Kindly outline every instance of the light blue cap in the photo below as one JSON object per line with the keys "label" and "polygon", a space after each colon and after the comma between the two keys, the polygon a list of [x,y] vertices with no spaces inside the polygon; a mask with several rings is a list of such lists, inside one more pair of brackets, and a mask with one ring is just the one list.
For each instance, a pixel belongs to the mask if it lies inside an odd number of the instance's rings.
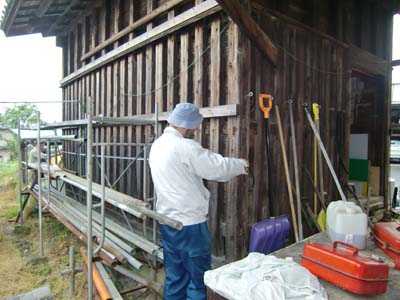
{"label": "light blue cap", "polygon": [[198,108],[194,105],[190,103],[178,103],[167,120],[169,124],[174,126],[179,127],[190,129],[194,129],[198,128],[202,121],[203,117],[200,113]]}

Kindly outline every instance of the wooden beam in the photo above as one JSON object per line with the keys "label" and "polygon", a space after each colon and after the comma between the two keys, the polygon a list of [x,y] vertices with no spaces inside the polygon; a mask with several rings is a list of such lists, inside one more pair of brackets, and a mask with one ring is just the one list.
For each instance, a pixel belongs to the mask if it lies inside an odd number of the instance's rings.
{"label": "wooden beam", "polygon": [[221,10],[221,8],[215,0],[207,0],[207,1],[190,9],[170,20],[158,26],[147,32],[128,42],[109,52],[103,56],[86,65],[80,69],[64,78],[60,83],[63,86],[90,72],[91,72],[100,67],[107,64],[116,59],[150,43],[182,28],[198,21]]}
{"label": "wooden beam", "polygon": [[[204,118],[215,118],[231,116],[237,116],[238,104],[229,104],[227,105],[223,105],[208,107],[199,108],[200,113],[202,114]],[[130,116],[126,118],[130,120],[133,116],[135,120],[142,120],[145,122],[154,121],[156,115],[152,114],[145,114],[143,115]],[[170,115],[171,111],[167,112],[163,112],[158,114],[158,121],[166,121]],[[125,118],[120,118],[123,119]]]}
{"label": "wooden beam", "polygon": [[53,0],[43,0],[45,1],[40,1],[40,3],[39,7],[36,12],[36,16],[40,18],[43,17],[53,2]]}
{"label": "wooden beam", "polygon": [[380,75],[388,77],[390,71],[391,71],[390,67],[391,63],[388,61],[376,56],[369,52],[353,45],[350,45],[350,53],[352,68],[362,73],[374,75]]}
{"label": "wooden beam", "polygon": [[223,8],[226,12],[233,20],[246,34],[250,39],[254,42],[261,52],[265,54],[273,65],[276,66],[277,62],[277,49],[267,35],[254,20],[244,7],[240,4],[238,0],[216,0]]}
{"label": "wooden beam", "polygon": [[11,11],[7,11],[3,20],[1,28],[4,32],[6,36],[10,36],[10,28],[12,25],[16,17],[20,7],[23,1],[21,0],[16,0],[9,4],[7,4],[7,9]]}
{"label": "wooden beam", "polygon": [[81,57],[81,61],[82,61],[94,55],[98,52],[105,48],[119,39],[128,34],[137,28],[145,24],[175,6],[186,0],[170,0],[148,14],[142,18],[133,23],[116,34],[102,43],[92,50]]}

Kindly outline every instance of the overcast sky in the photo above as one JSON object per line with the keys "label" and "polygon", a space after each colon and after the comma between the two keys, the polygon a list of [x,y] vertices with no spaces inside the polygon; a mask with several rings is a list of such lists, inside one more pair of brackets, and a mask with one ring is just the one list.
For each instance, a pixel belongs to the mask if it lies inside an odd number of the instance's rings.
{"label": "overcast sky", "polygon": [[[39,34],[6,38],[3,32],[0,30],[0,102],[11,101],[61,101],[62,97],[59,83],[62,78],[62,53],[61,48],[56,47],[54,37],[44,38]],[[42,114],[42,119],[51,122],[61,120],[61,102],[55,103],[37,104]],[[394,44],[393,59],[400,59],[400,16],[396,15],[394,21],[395,26],[393,34],[394,38]],[[393,83],[400,83],[400,67],[396,67],[393,73]],[[0,103],[0,113],[3,113],[8,105]],[[2,11],[5,0],[0,0],[0,12]]]}
{"label": "overcast sky", "polygon": [[[4,31],[0,31],[0,102],[11,101],[62,101],[61,89],[59,87],[59,83],[62,78],[62,53],[61,48],[56,47],[54,37],[44,38],[39,34],[5,38]],[[49,122],[57,121],[61,121],[61,102],[56,103],[36,104],[41,112],[43,119]],[[0,103],[0,113],[3,113],[8,105]],[[4,0],[0,0],[0,12],[3,10]]]}

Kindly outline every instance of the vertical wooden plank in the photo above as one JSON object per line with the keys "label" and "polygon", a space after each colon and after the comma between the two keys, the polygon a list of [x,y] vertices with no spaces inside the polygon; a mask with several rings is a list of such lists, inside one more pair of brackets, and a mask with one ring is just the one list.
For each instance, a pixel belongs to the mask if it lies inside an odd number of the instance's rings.
{"label": "vertical wooden plank", "polygon": [[[146,60],[145,64],[146,68],[145,77],[146,75],[145,84],[145,113],[148,114],[152,113],[154,110],[154,97],[153,86],[154,88],[153,81],[155,76],[154,71],[155,71],[154,64],[153,45],[146,46]],[[149,143],[151,142],[153,131],[153,127],[150,125],[145,126],[145,137],[144,142]],[[153,0],[147,0],[147,14],[151,13],[153,9]],[[142,179],[146,176],[146,182],[148,183],[150,182],[150,178],[149,173],[143,174]],[[147,26],[147,32],[153,28],[153,24],[150,22]],[[148,184],[145,192],[148,197],[149,195],[149,184]],[[148,162],[143,162],[143,166]],[[145,171],[145,168],[143,167],[143,172]]]}
{"label": "vertical wooden plank", "polygon": [[[159,113],[163,111],[164,104],[163,85],[163,71],[164,73],[163,66],[163,43],[160,43],[156,45],[155,54],[155,102]],[[159,126],[158,130],[158,134],[161,134],[160,130],[162,126]]]}
{"label": "vertical wooden plank", "polygon": [[344,0],[338,0],[337,3],[337,7],[336,26],[336,38],[341,41],[343,41],[344,37],[344,31],[343,33],[344,23],[345,19],[344,21],[345,16],[344,11]]}
{"label": "vertical wooden plank", "polygon": [[[96,33],[99,29],[96,25],[97,11],[98,10],[94,9],[92,14],[90,18],[91,22],[90,24],[92,29],[90,33],[90,43],[88,51],[89,51],[95,48],[96,44]],[[95,60],[95,56],[90,57],[90,61],[94,61]]]}
{"label": "vertical wooden plank", "polygon": [[[120,62],[119,75],[120,85],[118,90],[120,101],[120,112],[119,117],[125,117],[127,108],[126,103],[127,98],[126,95],[127,94],[126,89],[126,67],[127,59],[123,58]],[[119,185],[119,190],[126,194],[127,190],[126,191],[127,184],[127,179],[126,174],[121,179]],[[120,142],[126,143],[126,132],[127,126],[120,126]],[[125,159],[119,160],[120,170],[119,168],[118,177],[124,171],[127,165],[127,161]],[[125,146],[119,146],[119,156],[126,157],[126,153],[127,147]]]}
{"label": "vertical wooden plank", "polygon": [[[205,26],[201,23],[195,27],[194,50],[194,61],[196,61],[194,68],[193,81],[193,85],[194,95],[193,104],[198,107],[203,107],[203,59],[202,55],[204,46],[203,43],[203,26]],[[202,131],[202,126],[200,126],[199,130],[195,132],[195,139],[201,142],[203,136]],[[196,5],[200,4],[204,0],[196,0],[195,3]]]}
{"label": "vertical wooden plank", "polygon": [[[333,77],[328,74],[320,74],[325,79],[324,83],[325,87],[325,92],[323,96],[324,105],[325,107],[324,114],[321,114],[322,122],[325,125],[321,126],[322,128],[321,133],[325,133],[325,141],[328,141],[329,136],[331,131],[329,126],[331,122],[330,114],[331,110],[330,109],[332,100],[331,93],[331,82]],[[325,63],[322,68],[329,72],[331,69],[331,60],[332,46],[330,42],[324,41],[323,51],[325,54]],[[327,192],[326,184],[330,178],[330,176],[325,176],[328,174],[324,162],[323,166],[324,186],[325,184],[324,190]]]}
{"label": "vertical wooden plank", "polygon": [[[119,81],[119,62],[117,59],[113,64],[113,88],[112,111],[112,117],[118,117],[120,112]],[[114,0],[113,3],[113,13],[114,11],[112,22],[112,34],[110,35],[116,34],[119,30],[119,18],[121,13],[120,10],[120,0]],[[120,160],[112,157],[112,170],[110,178],[111,184],[112,184],[118,176],[120,169]],[[119,126],[112,126],[112,138],[111,142],[115,143],[120,141],[120,133]],[[112,154],[114,157],[119,155],[119,147],[114,145],[112,148]],[[117,41],[113,43],[114,49],[118,47],[121,44]],[[114,188],[116,188],[120,185],[118,185]]]}
{"label": "vertical wooden plank", "polygon": [[[132,98],[133,92],[133,72],[134,54],[130,54],[128,57],[127,76],[127,115],[132,117],[133,113],[133,96]],[[129,184],[127,186],[127,192],[129,195],[133,195],[133,182],[132,178],[133,174],[133,166],[130,166],[127,172],[127,176],[129,180]],[[133,126],[129,125],[127,129],[127,142],[132,143],[133,141],[132,137],[133,131]],[[128,146],[127,149],[127,157],[133,157],[133,146]],[[128,163],[132,162],[129,159]],[[133,1],[130,2],[133,3]]]}
{"label": "vertical wooden plank", "polygon": [[262,220],[265,215],[262,211],[266,211],[267,203],[266,199],[268,194],[265,188],[267,180],[267,173],[265,137],[264,120],[257,104],[257,98],[260,93],[265,93],[266,91],[261,89],[261,75],[263,71],[263,57],[259,51],[253,47],[253,51],[255,52],[255,63],[254,65],[255,81],[254,87],[255,91],[255,99],[254,97],[255,104],[254,113],[256,122],[252,125],[256,127],[255,134],[254,159],[254,179],[255,177],[253,197],[254,209],[253,214],[255,217],[255,222]]}
{"label": "vertical wooden plank", "polygon": [[[99,85],[98,87],[99,91],[98,106],[99,108],[98,113],[103,116],[107,116],[107,106],[106,104],[107,98],[106,73],[107,67],[102,67],[99,72]],[[106,8],[105,1],[103,1],[102,9],[100,9],[99,22],[98,28],[99,34],[99,38],[100,44],[106,40]],[[106,142],[106,134],[107,130],[103,125],[98,130],[98,142]],[[107,163],[105,166],[105,175],[108,175]],[[101,50],[101,55],[104,55],[106,53],[106,49]],[[97,147],[98,154],[102,148]],[[110,147],[106,147],[105,155],[107,155],[107,149]],[[100,171],[100,177],[101,173],[100,167],[96,164]],[[107,158],[105,161],[107,162]]]}
{"label": "vertical wooden plank", "polygon": [[[120,11],[120,1],[122,0],[114,0],[113,3],[113,9],[114,15],[112,27],[112,31],[111,36],[119,32],[119,23],[120,15],[122,14]],[[120,44],[117,40],[114,44],[114,48],[118,47]]]}
{"label": "vertical wooden plank", "polygon": [[[101,80],[100,82],[101,76],[101,70],[97,70],[95,73],[95,90],[94,88],[95,97],[94,97],[96,105],[95,106],[95,116],[99,116],[101,113]],[[101,138],[100,134],[101,128],[96,127],[98,128],[94,128],[95,135],[94,136],[94,142],[101,142]],[[94,163],[94,169],[97,170],[96,173],[96,183],[100,183],[101,170],[97,163]],[[100,147],[96,147],[93,149],[98,161],[99,160],[100,161]]]}
{"label": "vertical wooden plank", "polygon": [[[107,85],[106,94],[106,99],[107,115],[111,117],[112,115],[113,104],[112,99],[113,96],[112,83],[113,82],[112,77],[113,72],[112,71],[112,65],[110,64],[111,65],[107,65],[106,76],[106,87]],[[106,162],[106,166],[108,179],[111,180],[111,175],[112,159],[107,157]],[[112,142],[111,138],[112,134],[112,130],[111,126],[107,126],[106,129],[106,141],[104,141],[108,143]],[[112,154],[112,151],[111,146],[107,146],[109,147],[106,147],[106,153],[108,157]]]}
{"label": "vertical wooden plank", "polygon": [[[71,161],[70,159],[71,165],[71,169],[74,170],[80,171],[80,169],[78,170],[79,164],[78,166],[80,156],[79,155],[78,157],[79,151],[77,155],[71,155]],[[77,84],[71,84],[70,87],[70,98],[74,98],[79,96],[79,90],[76,89]],[[69,103],[69,120],[73,120],[74,119],[73,110],[73,104],[71,103]],[[69,142],[69,148],[72,153],[74,153],[75,152],[73,146],[71,142]],[[73,129],[69,129],[69,134],[73,133]]]}
{"label": "vertical wooden plank", "polygon": [[[176,56],[175,45],[176,39],[174,34],[172,34],[168,37],[167,44],[167,78],[168,82],[167,89],[167,111],[172,111],[174,107],[176,101],[175,84],[174,76],[175,78],[175,70]],[[168,13],[168,19],[171,20],[175,15],[174,9]]]}
{"label": "vertical wooden plank", "polygon": [[[220,30],[221,22],[219,18],[216,18],[211,24],[211,37],[210,60],[210,106],[216,106],[220,104],[220,83],[221,53]],[[212,253],[217,256],[223,255],[223,246],[221,232],[221,219],[223,200],[218,197],[218,190],[219,184],[216,182],[209,182],[210,198],[210,228],[212,240]],[[212,118],[210,121],[210,150],[218,153],[220,149],[220,142],[219,138],[220,134],[220,122],[219,118]]]}
{"label": "vertical wooden plank", "polygon": [[[129,25],[133,23],[134,23],[135,19],[135,1],[133,0],[129,0],[129,21],[128,19]],[[132,32],[130,33],[129,34],[129,40],[132,40],[134,37],[134,33]]]}
{"label": "vertical wooden plank", "polygon": [[385,58],[385,52],[384,54],[386,40],[385,39],[385,29],[386,31],[385,24],[385,14],[382,8],[378,4],[374,4],[376,5],[376,26],[375,37],[374,39],[375,43],[376,55],[382,58]]}
{"label": "vertical wooden plank", "polygon": [[67,33],[66,43],[65,48],[66,56],[66,60],[65,69],[66,75],[69,75],[71,72],[71,66],[70,62],[72,58],[71,57],[71,44],[70,33]]}
{"label": "vertical wooden plank", "polygon": [[180,97],[179,101],[182,102],[188,102],[188,84],[189,78],[188,74],[189,54],[189,32],[185,32],[181,34],[180,39],[180,92],[179,90]]}
{"label": "vertical wooden plank", "polygon": [[[305,61],[305,32],[298,29],[297,34],[296,42],[297,46],[297,55],[300,61],[296,61],[297,66],[296,71],[296,77],[297,93],[293,103],[293,110],[295,122],[299,126],[296,126],[297,150],[298,163],[299,169],[299,180],[301,187],[300,191],[302,197],[307,195],[307,191],[308,183],[306,184],[303,174],[303,165],[306,161],[307,158],[303,156],[304,149],[310,149],[305,145],[304,140],[305,133],[304,114],[302,104],[306,101],[305,96],[305,65],[301,62]],[[305,226],[303,226],[304,236],[306,236]],[[300,202],[304,203],[303,198]]]}
{"label": "vertical wooden plank", "polygon": [[[120,84],[119,80],[120,72],[119,68],[121,63],[117,60],[113,65],[113,88],[112,117],[119,117],[120,113],[120,106],[121,104],[119,92],[120,92]],[[120,169],[120,159],[112,158],[112,169],[113,173],[111,183],[113,183],[118,176]],[[120,130],[119,126],[113,125],[112,130],[113,134],[111,143],[115,143],[120,142]],[[119,156],[119,146],[112,146],[113,152],[113,157]],[[117,189],[119,185],[115,187]]]}
{"label": "vertical wooden plank", "polygon": [[[238,259],[238,227],[240,226],[237,221],[238,217],[237,206],[238,208],[238,191],[237,189],[239,181],[237,177],[228,182],[227,187],[227,216],[226,225],[227,232],[226,247],[228,251],[227,256],[228,260],[233,260]],[[238,26],[231,24],[228,30],[228,59],[227,82],[227,102],[231,104],[237,102],[239,98],[238,87],[238,63],[237,59],[238,55]],[[227,133],[229,137],[229,144],[228,155],[231,157],[238,157],[240,136],[239,132],[240,124],[240,117],[228,117],[227,126]]]}
{"label": "vertical wooden plank", "polygon": [[[107,103],[106,105],[107,97],[107,89],[106,82],[107,84],[106,75],[106,67],[102,67],[100,71],[100,96],[99,100],[100,104],[100,109],[99,113],[103,116],[107,116]],[[102,142],[106,142],[106,128],[103,126],[101,126],[100,131],[99,141]],[[107,175],[108,169],[106,168],[104,171],[106,176]],[[105,161],[107,162],[107,158]],[[107,146],[106,149],[108,148]],[[107,167],[106,165],[104,166]]]}
{"label": "vertical wooden plank", "polygon": [[78,25],[79,27],[79,23],[76,27],[75,25],[75,30],[76,34],[74,36],[74,55],[73,60],[74,70],[77,70],[78,68],[78,63],[80,59],[80,56],[78,55],[80,51],[79,36],[78,31],[79,33]]}
{"label": "vertical wooden plank", "polygon": [[[96,73],[94,71],[89,77],[90,82],[90,86],[89,95],[92,101],[93,107],[92,113],[93,115],[94,116],[97,109],[97,103],[95,87],[96,87],[96,76],[95,78]],[[92,168],[93,170],[93,179],[96,180],[96,176],[98,175],[98,171],[97,173],[98,168],[94,163]],[[95,138],[95,129],[93,128],[92,130],[93,138]],[[96,151],[97,150],[93,149],[93,154],[96,155]]]}
{"label": "vertical wooden plank", "polygon": [[[100,43],[103,43],[106,39],[106,9],[105,4],[100,11],[100,20],[99,29]],[[106,53],[106,49],[104,49],[101,51],[101,55],[103,55]]]}
{"label": "vertical wooden plank", "polygon": [[[133,77],[133,72],[135,71],[133,65],[135,60],[134,58],[134,54],[128,55],[127,80],[127,92],[128,96],[126,97],[127,103],[127,115],[129,116],[133,115],[133,105],[136,104],[134,100],[133,93],[133,84],[134,86]],[[133,172],[135,164],[134,164],[127,170],[127,176],[130,182],[129,181],[127,192],[130,195],[134,196],[135,187],[136,185],[132,179],[135,178]],[[129,8],[128,21],[131,25],[135,20],[135,0],[129,0]],[[132,143],[134,142],[133,138],[134,130],[133,126],[129,125],[127,129],[127,142]],[[129,146],[127,150],[127,157],[133,157],[134,151],[134,147]],[[129,35],[129,40],[132,40],[134,38],[134,34],[132,31]],[[128,160],[128,164],[132,161]]]}
{"label": "vertical wooden plank", "polygon": [[[87,40],[86,33],[87,35],[87,29],[86,18],[83,18],[83,20],[81,24],[82,32],[82,42],[81,46],[82,50],[81,50],[83,55],[84,54],[88,52],[88,47],[86,42]],[[87,63],[84,61],[82,61],[82,66],[83,66]]]}
{"label": "vertical wooden plank", "polygon": [[[240,103],[239,110],[240,126],[239,133],[240,135],[238,139],[239,143],[238,157],[240,157],[248,160],[253,172],[254,168],[254,162],[251,161],[250,146],[250,141],[251,127],[250,125],[251,119],[250,115],[252,102],[250,101],[255,98],[250,97],[248,92],[252,91],[252,76],[249,76],[248,72],[248,68],[251,64],[252,60],[251,45],[246,36],[239,31],[238,48],[238,103]],[[238,228],[240,229],[239,248],[239,257],[247,256],[248,247],[250,238],[251,226],[253,223],[253,219],[251,214],[254,210],[251,194],[251,176],[240,176],[238,179],[238,208],[240,215],[239,214],[238,224],[243,224]]]}
{"label": "vertical wooden plank", "polygon": [[[143,93],[143,53],[137,53],[137,85],[136,83],[137,90],[136,94],[139,95],[135,98],[137,99],[137,104],[136,113],[139,115],[144,113],[143,104],[143,96],[140,95]],[[140,178],[142,177],[142,170],[141,163],[136,163],[136,178],[137,194],[136,196],[140,198],[142,197],[142,187]],[[136,143],[142,143],[142,126],[136,126]],[[136,147],[135,156],[138,152]]]}

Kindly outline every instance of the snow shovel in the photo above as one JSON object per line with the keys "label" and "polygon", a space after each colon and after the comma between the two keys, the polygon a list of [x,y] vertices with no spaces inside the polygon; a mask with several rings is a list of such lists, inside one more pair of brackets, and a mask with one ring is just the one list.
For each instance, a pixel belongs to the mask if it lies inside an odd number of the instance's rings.
{"label": "snow shovel", "polygon": [[[260,94],[259,97],[259,106],[263,113],[264,119],[266,138],[266,154],[268,173],[268,179],[269,213],[270,217],[274,214],[273,207],[273,202],[272,179],[271,163],[272,163],[270,148],[270,137],[269,118],[269,114],[272,108],[272,96],[268,94]],[[265,101],[263,100],[267,100],[267,105],[265,105]]]}
{"label": "snow shovel", "polygon": [[[266,133],[266,139],[268,176],[269,206],[269,219],[253,224],[251,232],[249,248],[249,252],[257,252],[267,254],[282,248],[288,235],[290,226],[288,215],[283,215],[275,218],[271,217],[273,214],[273,201],[272,180],[271,161],[272,163],[270,148],[269,114],[272,107],[272,96],[267,94],[259,94],[259,106],[263,113]],[[268,100],[266,106],[264,100]]]}

